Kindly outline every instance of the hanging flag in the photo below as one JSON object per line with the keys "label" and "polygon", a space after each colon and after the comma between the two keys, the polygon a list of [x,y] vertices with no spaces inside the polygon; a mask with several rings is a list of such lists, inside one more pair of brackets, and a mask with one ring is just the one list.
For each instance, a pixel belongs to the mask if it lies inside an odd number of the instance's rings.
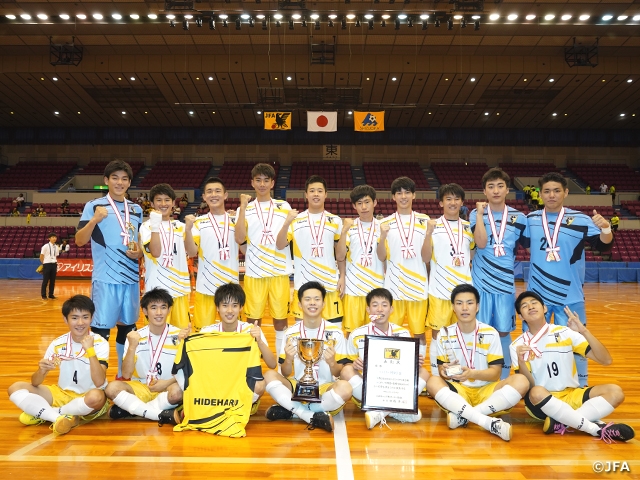
{"label": "hanging flag", "polygon": [[291,130],[291,112],[264,112],[264,130]]}
{"label": "hanging flag", "polygon": [[354,111],[354,130],[361,132],[375,132],[384,131],[384,111],[368,112],[364,112]]}
{"label": "hanging flag", "polygon": [[315,112],[307,111],[307,130],[311,132],[337,132],[337,112]]}

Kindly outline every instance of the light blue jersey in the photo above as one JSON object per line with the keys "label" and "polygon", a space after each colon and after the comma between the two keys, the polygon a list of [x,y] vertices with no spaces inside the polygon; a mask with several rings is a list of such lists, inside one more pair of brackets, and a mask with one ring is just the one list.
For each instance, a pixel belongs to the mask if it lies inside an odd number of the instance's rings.
{"label": "light blue jersey", "polygon": [[[531,264],[528,288],[541,296],[546,304],[563,306],[584,301],[583,287],[585,272],[585,261],[584,248],[585,242],[589,242],[592,246],[601,251],[610,249],[611,244],[604,244],[599,240],[600,230],[588,215],[565,207],[565,211],[557,241],[556,246],[560,247],[559,253],[560,261],[547,261],[547,251],[548,245],[542,225],[542,210],[532,212],[527,216],[528,224],[525,236],[530,250]],[[551,238],[553,238],[558,213],[548,213],[547,216]]]}
{"label": "light blue jersey", "polygon": [[[103,206],[108,210],[108,216],[95,226],[91,238],[91,245],[93,264],[92,281],[113,284],[133,284],[139,282],[139,272],[138,261],[128,258],[125,253],[127,248],[123,243],[122,230],[115,213],[105,196],[91,201],[85,205],[79,224],[78,229],[82,228],[93,218],[96,207]],[[138,241],[138,232],[142,219],[143,213],[141,207],[127,200],[130,218],[130,222],[134,225],[135,236],[132,240]],[[121,217],[124,221],[124,202],[113,201],[120,210]]]}

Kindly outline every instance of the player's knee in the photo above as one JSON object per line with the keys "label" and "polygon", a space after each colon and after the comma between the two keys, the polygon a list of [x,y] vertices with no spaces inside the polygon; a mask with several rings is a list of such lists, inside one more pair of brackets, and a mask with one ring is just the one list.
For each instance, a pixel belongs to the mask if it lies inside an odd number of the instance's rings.
{"label": "player's knee", "polygon": [[287,329],[288,327],[288,320],[286,319],[278,320],[274,319],[273,322],[274,330],[277,331],[283,331]]}
{"label": "player's knee", "polygon": [[431,375],[427,381],[427,390],[430,395],[434,398],[437,393],[443,388],[449,388],[445,382],[440,376]]}
{"label": "player's knee", "polygon": [[25,382],[17,382],[13,384],[8,388],[8,395],[10,396],[17,391],[24,389],[28,389],[29,384]]}
{"label": "player's knee", "polygon": [[265,384],[269,384],[273,381],[279,381],[279,375],[276,370],[266,370],[263,375]]}
{"label": "player's knee", "polygon": [[419,369],[419,377],[426,382],[428,382],[431,376],[431,375],[425,367]]}
{"label": "player's knee", "polygon": [[109,383],[106,388],[105,391],[106,396],[111,400],[115,399],[115,398],[121,391],[125,390],[125,383],[121,381],[113,381]]}
{"label": "player's knee", "polygon": [[528,393],[530,401],[535,405],[541,402],[550,395],[549,391],[543,387],[539,386],[534,386]]}
{"label": "player's knee", "polygon": [[340,374],[340,378],[343,380],[348,381],[356,374],[355,370],[351,364],[349,364],[344,366]]}
{"label": "player's knee", "polygon": [[338,394],[345,402],[352,397],[352,387],[347,381],[343,380],[339,380],[334,383],[333,388],[336,394]]}
{"label": "player's knee", "polygon": [[509,377],[507,383],[515,389],[522,397],[526,394],[530,387],[528,379],[524,375],[520,374],[516,374]]}
{"label": "player's knee", "polygon": [[625,395],[622,389],[619,385],[613,384],[609,384],[607,390],[607,395],[609,398],[609,403],[614,407],[616,407],[623,403],[624,399],[625,399]]}
{"label": "player's knee", "polygon": [[256,382],[254,389],[254,393],[258,395],[258,396],[262,396],[264,394],[266,386],[266,380],[264,380]]}
{"label": "player's knee", "polygon": [[183,392],[181,388],[176,384],[172,384],[168,389],[168,402],[173,405],[177,405],[182,403],[183,397]]}
{"label": "player's knee", "polygon": [[84,397],[84,401],[86,405],[94,410],[98,410],[103,407],[106,401],[106,396],[104,391],[97,389],[90,389]]}

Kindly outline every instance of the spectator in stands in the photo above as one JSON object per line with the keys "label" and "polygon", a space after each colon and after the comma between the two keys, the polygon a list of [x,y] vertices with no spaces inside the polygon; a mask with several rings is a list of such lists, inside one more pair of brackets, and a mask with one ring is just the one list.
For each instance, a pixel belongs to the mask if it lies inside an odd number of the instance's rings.
{"label": "spectator in stands", "polygon": [[126,192],[125,193],[125,198],[128,200],[126,201],[132,202],[131,196],[130,195],[128,191]]}
{"label": "spectator in stands", "polygon": [[62,202],[61,207],[62,209],[67,208],[69,207],[69,203],[67,199],[66,199]]}
{"label": "spectator in stands", "polygon": [[62,209],[61,215],[64,216],[70,216],[70,210],[68,206],[64,207],[62,207],[61,211]]}
{"label": "spectator in stands", "polygon": [[600,186],[600,190],[601,194],[607,194],[608,192],[608,186],[603,181]]}
{"label": "spectator in stands", "polygon": [[13,202],[17,208],[18,208],[22,207],[25,201],[25,198],[23,194],[21,192],[14,200]]}
{"label": "spectator in stands", "polygon": [[466,205],[462,204],[462,205],[460,208],[459,214],[460,218],[464,220],[468,220],[469,213],[469,209]]}
{"label": "spectator in stands", "polygon": [[544,207],[544,202],[541,196],[539,196],[537,200],[537,208],[538,210],[542,210]]}
{"label": "spectator in stands", "polygon": [[73,183],[70,183],[67,190],[69,192],[75,192],[76,190],[76,189]]}
{"label": "spectator in stands", "polygon": [[40,204],[38,208],[36,210],[37,216],[42,217],[46,216],[47,214],[42,204]]}
{"label": "spectator in stands", "polygon": [[136,204],[137,203],[142,206],[142,205],[147,199],[146,193],[140,193],[140,194],[136,200]]}
{"label": "spectator in stands", "polygon": [[187,207],[188,203],[188,197],[186,193],[185,192],[181,198],[180,198],[178,206],[183,209]]}
{"label": "spectator in stands", "polygon": [[17,207],[14,207],[12,211],[10,212],[10,216],[15,217],[21,216],[20,215],[20,213]]}
{"label": "spectator in stands", "polygon": [[531,195],[531,188],[529,185],[525,185],[522,190],[523,190],[525,196],[525,200],[528,202],[530,201]]}
{"label": "spectator in stands", "polygon": [[614,214],[610,221],[612,231],[615,232],[618,230],[620,220],[617,211],[614,211]]}
{"label": "spectator in stands", "polygon": [[538,208],[538,203],[539,195],[537,191],[533,188],[530,191],[530,203],[532,210],[537,210]]}
{"label": "spectator in stands", "polygon": [[591,193],[591,189],[590,185],[587,185],[585,189],[585,193],[588,195],[592,194]]}
{"label": "spectator in stands", "polygon": [[70,251],[70,246],[67,241],[68,240],[63,240],[59,248],[60,248],[60,254],[67,253]]}
{"label": "spectator in stands", "polygon": [[174,206],[172,212],[173,216],[177,218],[181,213],[181,208],[178,206]]}
{"label": "spectator in stands", "polygon": [[614,185],[611,185],[610,189],[609,187],[609,192],[611,196],[612,200],[612,205],[615,205],[616,189]]}

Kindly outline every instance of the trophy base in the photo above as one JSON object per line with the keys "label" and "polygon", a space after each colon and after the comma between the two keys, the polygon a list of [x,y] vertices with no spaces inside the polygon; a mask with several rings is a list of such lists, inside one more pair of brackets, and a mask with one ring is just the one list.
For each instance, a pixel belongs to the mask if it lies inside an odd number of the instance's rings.
{"label": "trophy base", "polygon": [[459,365],[455,365],[445,368],[445,372],[448,377],[450,377],[454,375],[461,375],[463,372],[462,367]]}
{"label": "trophy base", "polygon": [[312,385],[298,383],[295,390],[292,400],[301,402],[314,403],[320,403],[321,401],[319,393],[319,384],[310,384]]}

